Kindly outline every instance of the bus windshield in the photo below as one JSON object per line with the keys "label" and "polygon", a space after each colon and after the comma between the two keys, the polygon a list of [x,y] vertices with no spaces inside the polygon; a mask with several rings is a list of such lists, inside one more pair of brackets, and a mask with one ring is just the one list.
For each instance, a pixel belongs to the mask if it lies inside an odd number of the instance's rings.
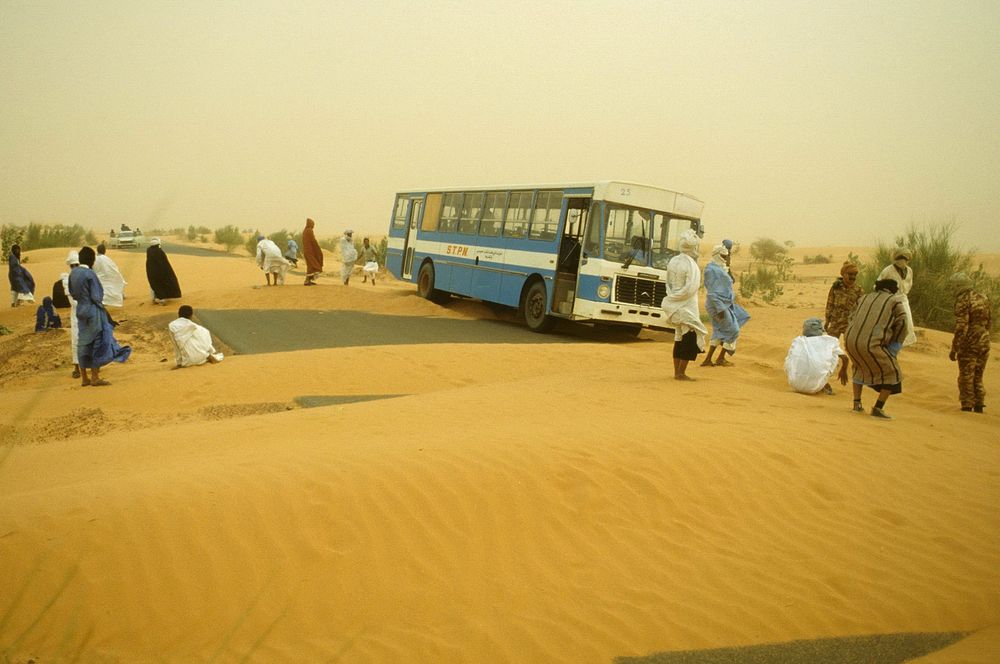
{"label": "bus windshield", "polygon": [[669,246],[679,232],[691,223],[687,220],[671,217],[659,212],[635,208],[613,203],[606,203],[603,221],[604,229],[604,258],[609,261],[620,262],[624,265],[649,266],[660,269],[665,269],[670,259],[679,253]]}

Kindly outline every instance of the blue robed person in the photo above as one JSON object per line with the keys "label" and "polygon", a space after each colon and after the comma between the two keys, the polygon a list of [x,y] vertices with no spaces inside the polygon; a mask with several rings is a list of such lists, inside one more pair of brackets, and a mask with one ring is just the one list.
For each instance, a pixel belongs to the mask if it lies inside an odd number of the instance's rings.
{"label": "blue robed person", "polygon": [[38,308],[36,312],[36,317],[35,332],[45,332],[51,329],[58,329],[62,327],[61,317],[54,311],[53,301],[51,297],[47,296],[43,298],[43,303]]}
{"label": "blue robed person", "polygon": [[128,346],[120,346],[113,336],[113,322],[103,305],[104,293],[100,281],[92,269],[96,258],[96,253],[92,247],[82,247],[79,253],[80,267],[71,271],[69,278],[69,286],[70,296],[77,302],[76,311],[78,334],[78,356],[82,377],[82,385],[102,386],[111,384],[100,377],[100,368],[112,362],[125,362],[129,357],[132,349]]}
{"label": "blue robed person", "polygon": [[721,351],[714,366],[728,366],[732,364],[725,359],[726,354],[734,354],[741,329],[750,318],[749,313],[735,301],[735,294],[726,259],[729,255],[729,249],[721,243],[713,248],[712,257],[704,271],[704,283],[707,291],[706,310],[711,317],[712,329],[710,347],[703,365],[713,367],[712,357],[717,347]]}

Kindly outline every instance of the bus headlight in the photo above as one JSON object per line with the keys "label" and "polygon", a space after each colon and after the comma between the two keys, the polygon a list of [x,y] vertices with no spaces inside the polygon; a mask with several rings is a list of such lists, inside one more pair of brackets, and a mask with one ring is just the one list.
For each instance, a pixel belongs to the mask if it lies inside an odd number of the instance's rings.
{"label": "bus headlight", "polygon": [[609,298],[611,291],[610,286],[606,284],[600,284],[597,289],[597,294],[599,298],[605,299]]}

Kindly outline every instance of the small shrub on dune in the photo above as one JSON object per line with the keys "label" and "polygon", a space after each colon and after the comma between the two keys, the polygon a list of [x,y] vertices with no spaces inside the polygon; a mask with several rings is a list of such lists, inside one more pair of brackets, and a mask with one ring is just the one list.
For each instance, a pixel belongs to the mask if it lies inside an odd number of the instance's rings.
{"label": "small shrub on dune", "polygon": [[783,294],[783,282],[790,280],[793,276],[791,269],[794,261],[787,256],[787,247],[770,238],[760,238],[752,243],[750,247],[751,259],[746,271],[739,273],[739,291],[742,297],[749,298],[759,293],[764,301],[770,303]]}
{"label": "small shrub on dune", "polygon": [[228,225],[215,230],[214,235],[214,241],[218,244],[225,245],[227,253],[231,253],[234,249],[244,243],[244,239],[243,235],[235,225]]}

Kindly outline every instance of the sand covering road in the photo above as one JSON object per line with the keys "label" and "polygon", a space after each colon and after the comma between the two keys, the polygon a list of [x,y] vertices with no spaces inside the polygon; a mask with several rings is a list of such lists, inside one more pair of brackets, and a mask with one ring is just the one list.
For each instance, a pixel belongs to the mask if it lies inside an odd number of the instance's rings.
{"label": "sand covering road", "polygon": [[[454,301],[445,309],[415,297],[412,286],[388,281],[342,287],[331,277],[308,289],[294,273],[283,288],[265,288],[253,261],[170,254],[187,302],[199,310],[346,311],[418,327],[436,318],[490,331],[496,339],[325,348],[227,356],[219,365],[172,371],[165,326],[181,302],[155,308],[148,301],[141,254],[111,252],[129,283],[119,338],[135,347],[131,361],[103,371],[110,388],[81,388],[69,375],[66,335],[32,335],[33,310],[4,310],[0,321],[15,333],[0,339],[4,375],[0,457],[0,655],[13,662],[95,661],[596,662],[674,651],[697,652],[826,638],[919,632],[972,634],[916,662],[994,662],[1000,645],[1000,470],[994,397],[984,415],[958,413],[955,365],[947,360],[948,335],[927,330],[901,357],[906,391],[888,402],[892,423],[852,414],[846,387],[830,397],[790,393],[781,370],[785,352],[804,319],[821,313],[837,265],[803,266],[777,306],[747,303],[751,316],[732,368],[692,368],[693,384],[672,381],[667,335],[645,332],[635,343],[576,335],[524,341],[524,331],[479,303]],[[61,273],[65,249],[28,252],[40,293]],[[985,377],[989,394],[1000,395],[997,346]],[[300,408],[305,396],[327,398],[329,407]]]}

